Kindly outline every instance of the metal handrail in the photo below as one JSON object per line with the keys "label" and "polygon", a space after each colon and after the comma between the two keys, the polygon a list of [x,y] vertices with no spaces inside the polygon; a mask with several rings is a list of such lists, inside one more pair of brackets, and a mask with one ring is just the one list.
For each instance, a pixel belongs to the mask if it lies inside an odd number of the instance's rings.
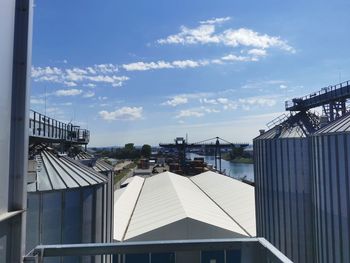
{"label": "metal handrail", "polygon": [[90,138],[90,134],[89,130],[85,129],[81,129],[80,126],[74,125],[70,123],[65,123],[52,118],[33,110],[30,110],[29,125],[29,130],[30,128],[29,135],[32,137],[54,140],[66,141],[78,143],[88,143]]}
{"label": "metal handrail", "polygon": [[320,95],[326,94],[326,93],[341,89],[350,85],[350,80],[335,84],[337,85],[331,85],[327,87],[324,87],[318,91],[313,93],[311,93],[302,97],[294,98],[291,100],[285,101],[285,107],[286,109],[297,105],[298,103],[299,102],[307,100]]}
{"label": "metal handrail", "polygon": [[264,238],[235,238],[231,239],[214,239],[192,240],[149,241],[141,242],[130,242],[75,244],[39,245],[25,257],[24,262],[43,262],[45,257],[75,256],[92,255],[109,255],[124,254],[124,255],[144,253],[144,254],[161,253],[175,253],[185,251],[217,251],[236,250],[245,251],[241,253],[241,262],[254,262],[265,263],[263,262],[280,263],[284,262],[291,263],[291,261],[276,248]]}

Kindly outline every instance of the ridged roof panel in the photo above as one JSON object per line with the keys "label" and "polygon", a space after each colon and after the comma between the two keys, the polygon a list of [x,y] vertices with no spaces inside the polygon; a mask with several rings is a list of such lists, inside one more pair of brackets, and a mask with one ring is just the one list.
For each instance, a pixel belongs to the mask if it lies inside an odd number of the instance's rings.
{"label": "ridged roof panel", "polygon": [[324,134],[333,133],[350,132],[350,113],[347,113],[347,114],[336,120],[328,124],[320,129],[316,132],[315,131],[315,135]]}
{"label": "ridged roof panel", "polygon": [[107,178],[90,168],[66,156],[59,156],[51,150],[45,149],[41,149],[36,153],[34,157],[37,163],[37,176],[35,182],[27,185],[28,192],[56,190],[60,190],[81,187],[105,183],[107,182]]}

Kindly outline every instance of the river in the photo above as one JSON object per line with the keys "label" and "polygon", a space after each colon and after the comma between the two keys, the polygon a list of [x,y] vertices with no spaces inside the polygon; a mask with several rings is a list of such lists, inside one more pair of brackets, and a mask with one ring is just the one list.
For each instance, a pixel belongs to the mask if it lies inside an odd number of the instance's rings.
{"label": "river", "polygon": [[[237,163],[235,163],[228,161],[222,159],[221,164],[222,170],[225,170],[226,175],[228,175],[235,178],[242,178],[246,175],[246,179],[253,182],[254,180],[254,168],[253,164]],[[215,165],[215,160],[214,156],[203,156],[193,153],[188,153],[186,158],[190,158],[192,159],[196,157],[204,157],[205,162],[209,164]]]}

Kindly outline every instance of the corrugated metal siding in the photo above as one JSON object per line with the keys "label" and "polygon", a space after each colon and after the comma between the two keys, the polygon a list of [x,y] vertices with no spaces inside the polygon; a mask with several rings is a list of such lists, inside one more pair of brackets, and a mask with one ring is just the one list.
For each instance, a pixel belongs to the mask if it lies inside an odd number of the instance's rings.
{"label": "corrugated metal siding", "polygon": [[[265,137],[260,136],[254,140],[255,174],[255,187],[256,203],[257,225],[257,234],[266,238],[279,249],[295,262],[312,262],[312,237],[311,178],[309,167],[308,140],[305,136],[298,136],[299,133],[285,131],[279,138]],[[289,138],[291,134],[295,138]]]}
{"label": "corrugated metal siding", "polygon": [[332,124],[326,129],[312,138],[312,150],[314,178],[315,228],[316,255],[319,262],[350,262],[349,242],[350,230],[350,195],[349,174],[350,152],[350,133],[342,133],[334,134],[334,132],[339,131],[340,123],[344,124],[349,122],[349,116],[347,116],[340,121],[337,121],[331,129]]}
{"label": "corrugated metal siding", "polygon": [[[38,148],[36,150],[40,150],[35,154],[39,167],[36,182],[28,185],[28,198],[27,221],[28,226],[27,231],[27,252],[36,245],[41,244],[56,244],[96,242],[111,242],[112,237],[113,189],[113,177],[112,173],[105,176],[82,164],[66,156],[59,156],[51,150]],[[83,262],[101,262],[102,256],[88,256],[82,258]],[[62,258],[62,262],[76,262],[80,260],[75,257],[70,257],[66,258]],[[49,262],[61,262],[61,258],[51,258]],[[107,260],[103,262],[110,262],[110,256],[103,256]]]}

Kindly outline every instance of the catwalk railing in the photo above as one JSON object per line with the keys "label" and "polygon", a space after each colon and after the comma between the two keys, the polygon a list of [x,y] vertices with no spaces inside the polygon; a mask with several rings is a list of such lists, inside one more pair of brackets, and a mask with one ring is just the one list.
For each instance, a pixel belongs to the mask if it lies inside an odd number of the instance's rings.
{"label": "catwalk railing", "polygon": [[272,245],[263,238],[239,238],[235,239],[220,239],[198,240],[183,240],[161,241],[138,242],[100,243],[60,245],[38,245],[30,254],[25,257],[24,262],[31,263],[40,263],[44,262],[44,258],[51,257],[59,257],[109,255],[113,255],[113,262],[124,263],[147,263],[160,262],[167,263],[190,262],[197,263],[207,262],[228,263],[232,262],[251,263],[259,262],[260,263],[278,263],[282,262],[291,263],[291,261]]}
{"label": "catwalk railing", "polygon": [[29,125],[29,137],[39,140],[55,141],[76,143],[79,144],[89,144],[90,134],[89,130],[85,129],[81,129],[80,126],[74,125],[71,123],[65,123],[49,117],[33,110],[30,110]]}
{"label": "catwalk railing", "polygon": [[303,97],[293,99],[285,102],[285,109],[291,111],[297,111],[306,110],[320,106],[321,106],[330,102],[350,98],[350,81],[346,81],[338,84],[325,87],[318,91],[310,94]]}

